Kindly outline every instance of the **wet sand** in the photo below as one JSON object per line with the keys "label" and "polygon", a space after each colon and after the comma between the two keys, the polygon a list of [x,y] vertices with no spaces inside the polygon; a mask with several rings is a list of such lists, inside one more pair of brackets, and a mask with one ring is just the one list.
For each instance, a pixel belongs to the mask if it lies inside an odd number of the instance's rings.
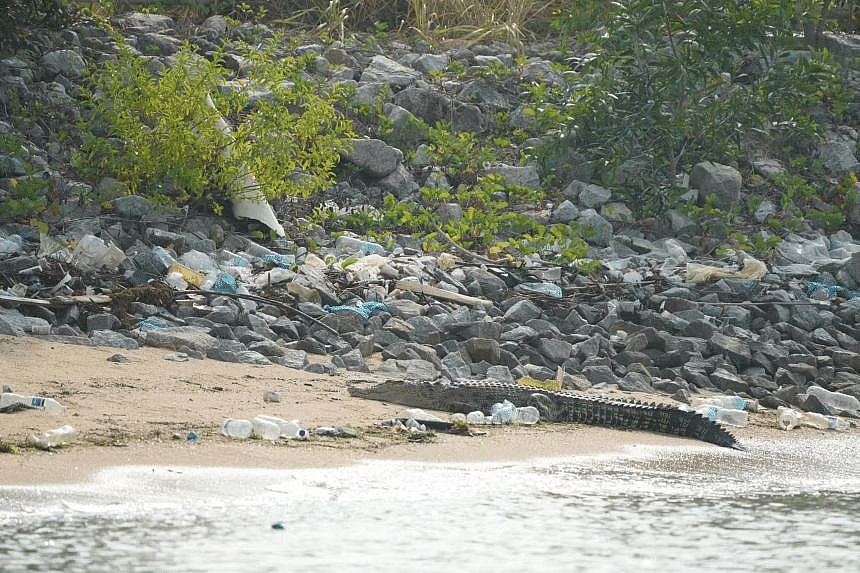
{"label": "wet sand", "polygon": [[[0,485],[17,485],[79,482],[104,468],[121,465],[217,467],[233,466],[276,469],[342,466],[370,459],[442,462],[499,461],[636,451],[637,447],[653,446],[685,448],[721,448],[692,440],[647,433],[565,424],[542,424],[532,427],[478,427],[478,436],[437,433],[427,440],[411,441],[408,435],[383,429],[378,422],[400,415],[405,406],[350,397],[346,388],[350,381],[384,380],[375,374],[342,371],[334,376],[314,374],[277,365],[253,366],[207,360],[171,361],[164,358],[171,350],[154,348],[131,350],[64,344],[41,338],[0,336],[0,384],[10,384],[18,394],[53,397],[67,408],[65,414],[53,415],[32,409],[0,415],[0,443],[13,451],[0,454]],[[218,428],[225,418],[252,418],[260,413],[298,421],[312,432],[309,441],[232,440],[221,435]],[[797,436],[822,438],[828,433],[803,427],[787,433],[777,429],[772,411],[752,415],[750,426],[732,430],[739,439],[784,440]],[[47,452],[28,445],[27,437],[68,424],[77,430],[71,444]],[[313,429],[322,426],[346,426],[356,431],[356,438],[338,438],[314,435]],[[280,393],[281,402],[264,402],[263,395],[268,389]],[[129,358],[125,364],[107,361],[117,353]],[[186,439],[189,430],[198,433],[199,439],[192,442]],[[655,396],[639,396],[653,402]]]}

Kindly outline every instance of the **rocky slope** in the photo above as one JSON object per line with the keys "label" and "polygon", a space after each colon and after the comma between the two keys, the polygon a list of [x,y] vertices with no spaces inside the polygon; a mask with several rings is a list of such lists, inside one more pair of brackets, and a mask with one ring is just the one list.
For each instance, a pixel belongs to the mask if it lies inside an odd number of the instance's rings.
{"label": "rocky slope", "polygon": [[[249,239],[247,222],[183,210],[163,211],[142,197],[122,196],[103,204],[88,199],[108,193],[117,181],[78,181],[69,167],[79,135],[74,122],[81,118],[78,89],[89,65],[118,57],[114,37],[90,22],[55,33],[33,33],[17,53],[0,58],[1,135],[18,144],[0,149],[0,182],[7,214],[31,201],[53,206],[39,216],[48,229],[8,220],[0,229],[0,333],[36,334],[67,342],[133,348],[142,344],[175,349],[194,357],[333,372],[340,368],[366,370],[366,356],[380,351],[384,359],[378,371],[421,379],[528,379],[588,392],[609,388],[667,394],[683,402],[719,391],[757,399],[765,407],[789,405],[826,414],[860,415],[860,297],[860,243],[851,235],[860,213],[852,209],[844,229],[828,234],[804,223],[773,248],[767,261],[744,256],[708,261],[716,242],[702,232],[702,223],[674,209],[658,219],[636,220],[636,209],[604,187],[577,180],[572,172],[560,189],[540,189],[543,175],[535,165],[502,158],[483,167],[551,197],[530,213],[544,222],[575,222],[590,228],[588,257],[601,263],[588,275],[533,255],[510,266],[452,246],[451,253],[425,255],[417,238],[399,234],[389,245],[346,234],[335,238],[318,225],[298,225],[297,211],[276,206],[287,236],[267,243]],[[342,178],[322,199],[338,214],[365,205],[376,209],[387,194],[402,202],[415,198],[420,186],[445,186],[445,175],[393,144],[410,140],[415,116],[430,124],[444,118],[460,133],[484,133],[496,112],[505,111],[514,127],[527,128],[531,120],[517,87],[521,82],[560,83],[552,45],[531,47],[528,60],[518,62],[504,45],[440,48],[392,43],[384,47],[367,37],[364,42],[301,45],[296,51],[316,53],[315,74],[322,80],[353,85],[356,105],[381,103],[391,129],[383,142],[373,126],[356,125],[362,135],[343,158]],[[185,31],[164,15],[128,14],[113,22],[128,44],[138,50],[153,72],[171,64],[184,39],[203,53],[216,51],[234,39],[258,39],[272,34],[263,24],[230,25],[217,16]],[[693,168],[689,185],[726,208],[750,193],[737,167],[704,161]],[[816,151],[834,179],[857,170],[857,132],[850,126],[836,126]],[[470,72],[460,79],[440,82],[438,74],[458,60]],[[763,159],[752,165],[764,178],[785,170],[782,165]],[[40,196],[23,193],[32,177],[49,182]],[[753,216],[765,218],[779,206],[764,201]],[[811,386],[844,394],[839,405]],[[506,68],[505,80],[492,80],[485,71]],[[462,207],[449,203],[449,217],[462,216]],[[540,141],[529,140],[511,158]]]}

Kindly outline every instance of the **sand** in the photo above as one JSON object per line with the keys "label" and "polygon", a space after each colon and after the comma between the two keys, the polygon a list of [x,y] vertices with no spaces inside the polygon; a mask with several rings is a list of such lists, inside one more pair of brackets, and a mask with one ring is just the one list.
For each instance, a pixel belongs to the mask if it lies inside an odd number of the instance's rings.
{"label": "sand", "polygon": [[[13,485],[80,482],[100,469],[120,465],[287,468],[338,466],[370,459],[384,459],[445,462],[514,460],[621,452],[645,446],[721,448],[692,440],[654,434],[566,424],[541,424],[531,427],[479,427],[477,436],[437,433],[425,440],[411,441],[408,434],[385,430],[379,422],[400,415],[405,406],[351,397],[346,388],[350,381],[384,380],[376,374],[341,371],[336,375],[314,374],[277,365],[251,366],[204,359],[179,362],[164,359],[172,351],[150,347],[133,350],[83,346],[54,342],[48,338],[0,336],[0,385],[9,384],[19,394],[53,397],[67,408],[65,414],[53,415],[35,409],[0,414],[0,445],[11,452],[0,453],[0,484]],[[260,413],[298,421],[312,432],[309,441],[234,440],[221,435],[218,429],[225,418],[252,418]],[[786,439],[793,432],[822,433],[805,427],[788,433],[777,430],[772,412],[753,415],[750,426],[734,432],[740,438]],[[68,424],[77,430],[69,445],[46,451],[28,445],[28,436]],[[355,438],[339,438],[315,435],[313,429],[323,426],[347,426],[356,432]],[[278,391],[281,402],[263,402],[266,390]],[[117,363],[107,359],[121,353],[129,362]],[[186,440],[190,430],[200,435],[196,441]]]}

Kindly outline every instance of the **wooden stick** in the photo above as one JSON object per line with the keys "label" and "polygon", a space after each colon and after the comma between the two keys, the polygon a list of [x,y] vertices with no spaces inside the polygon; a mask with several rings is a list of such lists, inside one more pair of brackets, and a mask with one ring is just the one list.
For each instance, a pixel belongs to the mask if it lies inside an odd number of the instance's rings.
{"label": "wooden stick", "polygon": [[469,305],[481,305],[485,307],[489,307],[493,305],[492,301],[449,291],[428,285],[412,280],[400,280],[396,283],[395,287],[399,289],[424,294],[436,298]]}

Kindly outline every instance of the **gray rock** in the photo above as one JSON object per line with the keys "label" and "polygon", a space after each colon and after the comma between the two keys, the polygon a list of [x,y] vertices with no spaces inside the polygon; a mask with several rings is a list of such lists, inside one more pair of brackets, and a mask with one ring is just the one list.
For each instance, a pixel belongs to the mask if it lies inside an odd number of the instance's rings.
{"label": "gray rock", "polygon": [[716,196],[716,206],[723,209],[728,209],[740,201],[741,196],[742,176],[738,170],[730,166],[709,162],[700,162],[694,166],[690,178],[690,185],[701,192],[702,196],[706,197],[712,194]]}
{"label": "gray rock", "polygon": [[500,339],[503,341],[510,341],[518,343],[528,342],[537,338],[538,334],[535,330],[528,326],[524,325],[519,325],[512,329],[501,333]]}
{"label": "gray rock", "polygon": [[397,93],[394,97],[394,103],[410,112],[432,126],[441,121],[450,121],[453,105],[451,98],[440,92],[430,88],[408,87]]}
{"label": "gray rock", "polygon": [[174,20],[169,16],[154,14],[137,12],[133,12],[117,16],[113,18],[113,23],[122,28],[134,28],[149,31],[163,31],[175,28]]}
{"label": "gray rock", "polygon": [[111,330],[97,330],[89,332],[90,337],[95,345],[106,347],[130,349],[136,349],[140,346],[137,340],[133,339]]}
{"label": "gray rock", "polygon": [[608,246],[613,236],[613,227],[611,223],[604,218],[593,209],[586,209],[581,212],[576,222],[584,227],[584,240],[591,245],[602,246]]}
{"label": "gray rock", "polygon": [[461,340],[467,340],[473,338],[477,338],[500,339],[502,332],[502,327],[499,323],[486,320],[451,323],[445,325],[444,330],[451,335]]}
{"label": "gray rock", "polygon": [[217,347],[212,347],[207,349],[206,354],[208,358],[221,361],[228,362],[257,365],[267,365],[272,362],[265,356],[258,352],[247,350],[235,350]]}
{"label": "gray rock", "polygon": [[490,364],[499,364],[501,359],[501,350],[498,341],[493,339],[477,338],[473,338],[464,342],[463,347],[470,358],[472,362],[486,362]]}
{"label": "gray rock", "polygon": [[138,49],[148,55],[156,55],[164,57],[173,55],[181,49],[183,42],[181,39],[165,34],[155,32],[152,32],[141,35],[138,39]]}
{"label": "gray rock", "polygon": [[344,368],[350,371],[363,372],[369,372],[370,370],[365,361],[364,358],[359,350],[355,349],[344,354],[332,357],[332,362],[340,368]]}
{"label": "gray rock", "polygon": [[205,19],[198,28],[197,33],[211,40],[215,40],[227,33],[228,25],[226,18],[221,15],[213,15]]}
{"label": "gray rock", "polygon": [[436,369],[433,363],[425,360],[417,359],[400,360],[394,359],[389,359],[382,362],[375,372],[382,373],[400,374],[406,378],[430,381],[437,379],[440,375],[440,371]]}
{"label": "gray rock", "polygon": [[424,74],[429,74],[435,71],[442,71],[446,69],[450,62],[450,57],[445,54],[422,54],[412,62],[412,67],[416,70]]}
{"label": "gray rock", "polygon": [[300,350],[295,350],[285,349],[283,355],[279,356],[272,356],[271,361],[286,367],[300,370],[306,368],[310,363],[307,352]]}
{"label": "gray rock", "polygon": [[548,338],[541,338],[538,343],[538,348],[542,355],[546,357],[551,362],[555,364],[562,364],[570,357],[573,347],[570,343],[562,339]]}
{"label": "gray rock", "polygon": [[390,174],[396,170],[403,158],[402,152],[398,149],[390,146],[382,140],[374,139],[353,139],[344,157],[345,160],[355,165],[373,177],[381,178]]}
{"label": "gray rock", "polygon": [[416,79],[420,78],[420,72],[400,64],[382,55],[374,55],[370,63],[361,74],[360,82],[364,83],[369,82],[386,82],[392,86],[406,87],[413,83]]}
{"label": "gray rock", "polygon": [[91,332],[97,330],[104,330],[108,331],[117,328],[121,321],[114,315],[110,313],[98,313],[87,316],[87,331]]}
{"label": "gray rock", "polygon": [[458,94],[458,99],[465,102],[475,103],[481,106],[489,106],[490,108],[505,109],[510,108],[510,101],[508,97],[496,89],[483,78],[478,78],[465,83]]}
{"label": "gray rock", "polygon": [[603,385],[616,384],[618,380],[610,367],[603,365],[593,365],[583,367],[581,374],[593,385]]}
{"label": "gray rock", "polygon": [[618,222],[631,223],[635,221],[635,216],[632,210],[624,202],[609,202],[602,205],[600,211],[601,216],[610,221]]}
{"label": "gray rock", "polygon": [[61,74],[66,77],[72,79],[82,78],[87,67],[83,57],[73,50],[57,50],[53,52],[49,52],[43,56],[41,61],[42,67],[48,74],[52,78],[58,74]]}
{"label": "gray rock", "polygon": [[579,203],[587,208],[594,209],[602,205],[610,200],[612,196],[611,190],[610,190],[598,185],[590,184],[584,186],[579,193],[578,197]]}
{"label": "gray rock", "polygon": [[854,151],[856,146],[856,142],[840,140],[830,140],[820,145],[818,151],[820,157],[823,162],[826,169],[835,176],[840,178],[845,176],[851,172],[856,172],[860,169],[860,165]]}
{"label": "gray rock", "polygon": [[723,354],[728,358],[737,362],[742,366],[746,366],[751,362],[752,358],[749,346],[747,343],[737,338],[724,335],[719,332],[714,332],[709,340],[709,347],[715,353]]}
{"label": "gray rock", "polygon": [[617,383],[620,390],[635,392],[653,392],[654,390],[651,384],[651,380],[649,376],[640,372],[630,371],[623,378],[619,379]]}
{"label": "gray rock", "polygon": [[435,322],[430,318],[426,316],[416,316],[407,321],[412,328],[411,340],[420,344],[433,345],[437,344],[441,341],[442,333]]}
{"label": "gray rock", "polygon": [[550,221],[556,223],[561,223],[565,224],[575,220],[579,216],[580,210],[571,201],[566,199],[552,212]]}
{"label": "gray rock", "polygon": [[409,170],[403,164],[398,164],[394,171],[393,171],[378,181],[377,184],[384,193],[391,193],[401,200],[407,199],[414,195],[418,191],[420,187]]}
{"label": "gray rock", "polygon": [[467,132],[480,133],[487,130],[488,120],[484,114],[478,106],[470,104],[457,104],[454,105],[452,124],[452,130],[460,132]]}
{"label": "gray rock", "polygon": [[265,340],[252,342],[247,344],[247,348],[252,351],[257,352],[271,359],[275,357],[282,357],[287,353],[286,349],[273,340]]}
{"label": "gray rock", "polygon": [[513,304],[504,314],[504,321],[515,323],[524,323],[533,319],[540,318],[542,311],[535,303],[528,299],[523,299]]}
{"label": "gray rock", "polygon": [[465,379],[471,376],[471,370],[468,363],[465,360],[460,352],[450,352],[444,356],[441,360],[443,367],[442,372],[451,380]]}
{"label": "gray rock", "polygon": [[167,348],[175,350],[179,345],[184,345],[198,351],[205,352],[210,348],[215,346],[218,342],[215,338],[203,331],[194,327],[178,326],[153,329],[144,332],[144,341],[147,346],[151,346],[163,348]]}
{"label": "gray rock", "polygon": [[503,176],[510,184],[526,186],[535,189],[540,189],[540,177],[536,167],[529,165],[523,167],[506,165],[501,165],[488,168],[487,172]]}
{"label": "gray rock", "polygon": [[326,374],[332,376],[336,375],[338,372],[338,367],[331,361],[326,360],[308,364],[304,369],[305,371],[316,374]]}
{"label": "gray rock", "polygon": [[744,380],[738,376],[722,368],[718,368],[708,376],[711,382],[718,388],[726,392],[743,393],[749,393],[749,384]]}

